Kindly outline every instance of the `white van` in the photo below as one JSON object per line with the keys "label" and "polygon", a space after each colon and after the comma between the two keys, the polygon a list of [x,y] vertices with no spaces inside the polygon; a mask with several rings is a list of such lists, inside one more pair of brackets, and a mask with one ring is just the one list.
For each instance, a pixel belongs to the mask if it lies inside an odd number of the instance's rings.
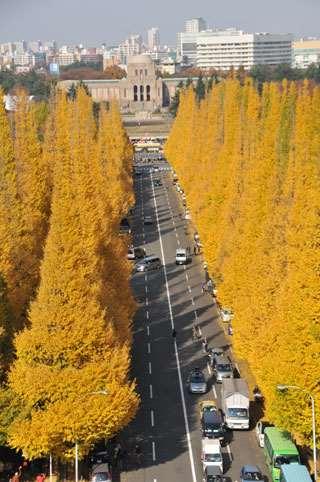
{"label": "white van", "polygon": [[178,248],[176,251],[176,264],[179,265],[183,265],[187,264],[190,260],[191,258],[187,248]]}
{"label": "white van", "polygon": [[206,467],[211,466],[219,467],[223,474],[223,461],[221,449],[220,441],[216,439],[202,438],[202,453],[201,457],[203,466],[203,471],[205,471]]}

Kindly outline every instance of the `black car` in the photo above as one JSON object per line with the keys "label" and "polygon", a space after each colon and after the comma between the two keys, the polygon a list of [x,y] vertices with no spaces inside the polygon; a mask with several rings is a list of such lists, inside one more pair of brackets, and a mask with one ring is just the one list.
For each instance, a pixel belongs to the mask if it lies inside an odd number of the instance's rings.
{"label": "black car", "polygon": [[230,482],[228,481],[231,480],[224,476],[219,467],[215,466],[208,466],[205,468],[204,475],[204,481],[207,482]]}
{"label": "black car", "polygon": [[225,428],[223,420],[221,414],[217,409],[212,411],[204,411],[202,416],[201,423],[201,428],[203,437],[211,438],[215,438],[220,440],[224,439],[225,432]]}

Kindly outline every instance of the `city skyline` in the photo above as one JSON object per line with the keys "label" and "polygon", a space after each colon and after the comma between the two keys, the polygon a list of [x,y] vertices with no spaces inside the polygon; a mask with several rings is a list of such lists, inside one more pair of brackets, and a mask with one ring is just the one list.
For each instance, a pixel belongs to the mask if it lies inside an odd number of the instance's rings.
{"label": "city skyline", "polygon": [[202,16],[207,22],[209,27],[220,28],[233,26],[246,31],[257,32],[289,32],[298,37],[317,36],[320,32],[317,20],[320,16],[320,4],[315,0],[283,0],[281,5],[275,0],[271,0],[266,4],[258,4],[252,0],[244,0],[241,4],[236,0],[228,0],[222,5],[212,7],[212,1],[204,0],[195,7],[191,2],[177,2],[173,5],[169,0],[163,0],[161,7],[157,12],[146,0],[138,0],[134,4],[127,2],[125,6],[103,4],[102,0],[91,0],[89,10],[84,0],[70,0],[66,3],[61,0],[48,0],[45,5],[39,0],[30,0],[27,6],[18,1],[3,0],[0,25],[0,42],[5,42],[21,40],[54,39],[60,44],[67,43],[94,45],[102,43],[117,44],[129,35],[135,33],[141,33],[146,41],[148,29],[155,25],[160,29],[162,44],[174,45],[176,41],[176,33],[184,30],[184,23],[186,19]]}

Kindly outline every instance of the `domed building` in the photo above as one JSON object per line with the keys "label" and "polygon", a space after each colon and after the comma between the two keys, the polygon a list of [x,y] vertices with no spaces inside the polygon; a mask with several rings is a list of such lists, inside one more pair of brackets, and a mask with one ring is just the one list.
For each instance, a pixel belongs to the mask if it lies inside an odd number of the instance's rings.
{"label": "domed building", "polygon": [[[122,113],[153,112],[168,107],[170,103],[170,99],[174,96],[178,84],[187,79],[179,78],[175,79],[173,78],[163,79],[157,76],[156,66],[150,55],[144,54],[135,56],[129,57],[127,69],[127,77],[120,80],[118,79],[84,80],[91,94],[94,101],[99,102],[103,101],[118,100]],[[68,90],[71,85],[78,83],[78,81],[66,80],[58,83],[62,88]]]}

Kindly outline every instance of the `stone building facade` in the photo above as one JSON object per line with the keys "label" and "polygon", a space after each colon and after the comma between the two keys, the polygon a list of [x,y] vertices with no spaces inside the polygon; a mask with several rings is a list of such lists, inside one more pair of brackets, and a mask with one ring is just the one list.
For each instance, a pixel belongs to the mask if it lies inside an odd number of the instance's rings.
{"label": "stone building facade", "polygon": [[[118,100],[122,113],[150,112],[161,111],[166,111],[180,83],[187,80],[183,78],[173,78],[163,79],[157,76],[156,66],[152,59],[149,55],[139,55],[129,58],[127,70],[127,77],[120,80],[116,79],[112,80],[84,80],[91,94],[94,101],[99,102],[103,101]],[[59,82],[59,86],[66,90],[73,84],[77,83],[77,81],[68,80]]]}

